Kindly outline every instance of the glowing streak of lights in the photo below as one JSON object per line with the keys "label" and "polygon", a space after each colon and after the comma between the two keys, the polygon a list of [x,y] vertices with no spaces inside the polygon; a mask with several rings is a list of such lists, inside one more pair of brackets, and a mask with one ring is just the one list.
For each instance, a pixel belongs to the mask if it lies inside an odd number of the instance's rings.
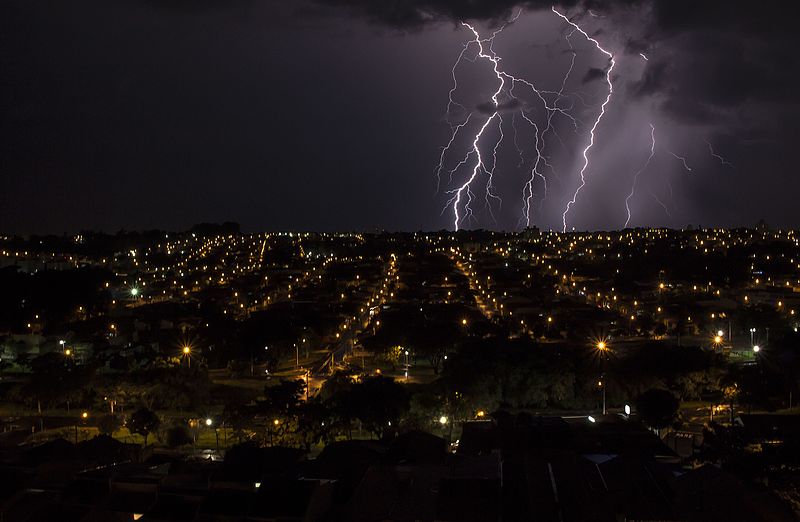
{"label": "glowing streak of lights", "polygon": [[624,228],[627,228],[631,219],[630,200],[634,195],[639,175],[645,171],[649,165],[655,154],[656,141],[655,134],[655,126],[650,123],[651,131],[651,144],[650,153],[644,165],[635,173],[630,193],[626,199],[625,204],[627,213],[627,217]]}
{"label": "glowing streak of lights", "polygon": [[707,140],[705,140],[709,150],[711,156],[720,161],[721,165],[727,166],[731,168],[734,168],[733,164],[732,164],[715,152],[713,147],[711,143]]}
{"label": "glowing streak of lights", "polygon": [[639,54],[645,61],[649,61],[649,59],[647,57],[644,53],[639,53]]}
{"label": "glowing streak of lights", "polygon": [[590,140],[588,145],[583,151],[584,164],[580,171],[581,183],[575,192],[572,198],[567,204],[562,216],[563,231],[566,232],[567,228],[567,216],[571,208],[576,202],[581,189],[586,185],[586,180],[585,175],[589,165],[589,153],[595,142],[595,132],[600,123],[605,115],[606,109],[612,98],[614,91],[611,76],[616,63],[613,54],[604,49],[597,40],[588,35],[585,31],[559,11],[553,6],[551,11],[563,19],[597,47],[596,48],[609,58],[609,66],[606,73],[606,80],[608,87],[608,94],[602,105],[598,116],[590,130]]}

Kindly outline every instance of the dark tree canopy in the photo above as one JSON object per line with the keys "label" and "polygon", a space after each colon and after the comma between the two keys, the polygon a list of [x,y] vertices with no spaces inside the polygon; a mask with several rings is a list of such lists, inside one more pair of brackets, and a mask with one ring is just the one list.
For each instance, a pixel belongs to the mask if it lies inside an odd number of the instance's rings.
{"label": "dark tree canopy", "polygon": [[651,389],[640,395],[636,403],[638,413],[644,423],[654,429],[661,429],[667,427],[675,419],[679,405],[679,401],[671,392],[661,389]]}

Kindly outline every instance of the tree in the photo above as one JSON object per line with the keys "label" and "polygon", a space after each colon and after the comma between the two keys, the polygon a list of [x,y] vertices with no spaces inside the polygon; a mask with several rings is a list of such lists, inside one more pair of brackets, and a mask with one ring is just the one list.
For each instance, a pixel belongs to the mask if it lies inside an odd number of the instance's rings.
{"label": "tree", "polygon": [[48,405],[68,402],[78,396],[83,387],[87,385],[91,379],[92,373],[90,369],[76,364],[74,358],[58,352],[51,352],[35,357],[30,363],[31,375],[26,391],[38,400]]}
{"label": "tree", "polygon": [[293,380],[295,381],[282,380],[279,384],[265,387],[265,399],[259,403],[262,410],[269,416],[273,418],[285,417],[293,414],[300,404],[302,396],[305,390],[305,384],[303,380]]}
{"label": "tree", "polygon": [[193,439],[188,429],[182,423],[177,425],[174,425],[169,428],[166,433],[166,443],[168,447],[175,448],[193,443]]}
{"label": "tree", "polygon": [[669,391],[661,389],[650,389],[639,396],[636,403],[638,414],[646,425],[654,429],[659,430],[669,425],[675,418],[678,410],[679,402],[677,398]]}
{"label": "tree", "polygon": [[99,430],[101,434],[110,436],[114,434],[112,433],[118,429],[119,429],[120,425],[119,419],[113,414],[102,415],[98,421],[97,425]]}
{"label": "tree", "polygon": [[374,433],[377,437],[382,438],[389,432],[395,430],[401,418],[409,410],[409,398],[405,388],[391,378],[380,376],[366,378],[353,386],[350,398],[355,415],[366,429]]}
{"label": "tree", "polygon": [[132,414],[128,422],[128,427],[130,432],[144,436],[144,444],[146,447],[148,435],[159,428],[161,422],[157,415],[152,411],[147,408],[142,407]]}
{"label": "tree", "polygon": [[324,404],[318,400],[313,400],[301,404],[297,410],[296,431],[296,435],[299,443],[306,451],[310,451],[312,446],[322,440],[327,438],[331,428],[330,415],[328,410]]}
{"label": "tree", "polygon": [[354,384],[354,380],[346,373],[342,371],[336,371],[332,376],[325,381],[318,396],[322,401],[328,410],[330,418],[328,429],[333,433],[347,434],[348,439],[352,438],[352,431],[355,415],[352,402],[350,400],[351,395]]}
{"label": "tree", "polygon": [[253,420],[253,415],[248,406],[246,400],[240,397],[230,397],[225,403],[223,411],[221,416],[223,424],[223,428],[228,427],[232,429],[234,434],[240,443],[242,442],[242,437],[246,430]]}
{"label": "tree", "polygon": [[283,442],[284,437],[290,432],[301,403],[301,398],[305,390],[305,383],[301,380],[288,381],[283,379],[278,385],[265,386],[265,399],[258,402],[258,406],[265,416],[265,440],[268,435],[272,444]]}

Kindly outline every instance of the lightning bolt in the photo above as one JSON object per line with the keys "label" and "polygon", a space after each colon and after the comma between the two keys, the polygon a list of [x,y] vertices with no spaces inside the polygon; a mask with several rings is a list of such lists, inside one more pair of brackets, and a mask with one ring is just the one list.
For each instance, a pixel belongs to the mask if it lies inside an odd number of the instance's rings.
{"label": "lightning bolt", "polygon": [[[464,122],[458,125],[454,126],[451,125],[452,134],[446,146],[442,147],[439,163],[436,169],[437,185],[436,191],[438,194],[441,182],[441,173],[444,167],[445,157],[456,138],[459,131],[468,124],[473,114],[471,112],[467,117]],[[451,171],[451,177],[453,172]]]}
{"label": "lightning bolt", "polygon": [[651,191],[649,193],[653,198],[663,209],[666,215],[670,218],[672,218],[672,216],[668,208],[659,198],[656,194]]}
{"label": "lightning bolt", "polygon": [[539,127],[523,113],[521,113],[523,118],[535,129],[535,147],[537,155],[531,170],[531,175],[523,190],[523,211],[526,221],[526,226],[530,227],[531,222],[530,218],[531,200],[534,195],[533,187],[536,177],[542,178],[544,185],[544,193],[546,198],[547,182],[546,178],[538,170],[539,164],[543,157],[540,145]]}
{"label": "lightning bolt", "polygon": [[687,161],[684,157],[680,156],[669,150],[667,150],[668,153],[677,159],[681,162],[682,162],[684,169],[688,172],[692,172],[692,168],[688,166]]}
{"label": "lightning bolt", "polygon": [[[480,141],[486,128],[497,118],[503,124],[498,112],[499,102],[499,97],[505,86],[505,78],[498,68],[500,59],[492,50],[491,45],[495,37],[504,29],[505,25],[494,32],[488,40],[482,40],[477,30],[465,21],[461,24],[471,30],[475,38],[466,44],[460,56],[459,61],[463,58],[466,49],[474,42],[478,47],[478,57],[485,59],[492,63],[492,67],[499,82],[498,88],[491,97],[495,110],[486,120],[474,138],[471,150],[461,162],[465,163],[473,153],[476,157],[471,176],[461,186],[449,193],[455,195],[447,202],[445,209],[453,204],[454,222],[454,229],[458,231],[462,218],[459,213],[459,206],[465,194],[467,199],[464,208],[464,217],[472,215],[471,203],[473,198],[470,186],[481,170],[488,173],[486,202],[488,206],[490,197],[500,198],[491,193],[493,175],[496,165],[496,152],[500,139],[495,147],[494,152],[495,161],[491,171],[486,170],[480,148]],[[487,42],[491,43],[489,49],[491,54],[487,54],[483,44]]]}
{"label": "lightning bolt", "polygon": [[720,161],[721,165],[727,166],[731,168],[736,168],[724,158],[715,152],[713,146],[708,140],[704,140],[707,145],[711,156]]}
{"label": "lightning bolt", "polygon": [[487,177],[487,183],[485,189],[485,201],[486,207],[490,215],[496,224],[496,220],[492,210],[491,199],[499,200],[499,208],[502,208],[502,199],[492,192],[494,171],[495,171],[497,164],[497,152],[504,138],[503,127],[502,129],[503,121],[502,116],[497,112],[498,124],[498,129],[500,136],[493,149],[492,155],[493,159],[491,170],[486,171]]}
{"label": "lightning bolt", "polygon": [[651,144],[650,153],[644,165],[638,170],[636,172],[634,176],[631,190],[625,201],[625,203],[627,214],[627,218],[623,228],[627,228],[631,219],[631,212],[629,204],[630,200],[634,195],[639,175],[645,171],[649,165],[655,154],[656,141],[655,134],[655,127],[652,123],[650,124],[651,130]]}
{"label": "lightning bolt", "polygon": [[583,151],[582,155],[584,160],[584,164],[580,171],[581,182],[579,186],[576,190],[572,198],[567,204],[562,216],[563,231],[566,232],[567,226],[567,216],[571,208],[576,202],[581,189],[586,185],[586,179],[585,175],[589,165],[589,153],[594,145],[595,141],[595,133],[597,128],[605,115],[606,109],[612,98],[614,91],[611,76],[616,63],[613,54],[603,48],[598,41],[590,36],[582,29],[553,6],[551,10],[584,36],[589,41],[593,43],[597,49],[608,57],[609,61],[609,66],[606,72],[606,82],[608,86],[608,94],[604,102],[602,103],[600,112],[590,130],[590,139],[589,143]]}
{"label": "lightning bolt", "polygon": [[[448,156],[463,129],[473,123],[475,112],[469,113],[466,119],[457,124],[452,122],[451,115],[455,108],[466,109],[456,98],[459,86],[457,70],[464,60],[472,62],[483,60],[490,63],[498,86],[491,96],[492,111],[478,128],[472,139],[471,147],[455,166],[449,170],[449,182],[464,165],[471,164],[471,170],[465,181],[446,193],[451,196],[441,212],[452,209],[454,230],[458,230],[465,219],[474,218],[472,204],[475,197],[473,184],[479,176],[486,175],[485,200],[487,212],[496,223],[493,207],[502,208],[502,200],[494,190],[494,177],[498,167],[498,152],[506,136],[503,127],[506,122],[500,113],[502,101],[519,101],[515,92],[517,86],[527,88],[546,111],[546,124],[537,124],[527,113],[527,103],[518,111],[522,119],[532,129],[533,137],[532,144],[536,155],[531,164],[530,175],[523,186],[523,221],[530,227],[536,180],[541,180],[543,189],[542,205],[547,196],[547,178],[542,170],[544,166],[557,177],[559,176],[543,151],[548,146],[547,135],[551,134],[566,147],[554,124],[555,115],[560,115],[570,121],[576,133],[581,136],[579,129],[585,124],[570,113],[575,104],[562,104],[563,100],[574,96],[587,105],[579,93],[565,94],[566,86],[575,66],[576,54],[570,38],[578,31],[610,59],[606,77],[609,91],[591,128],[589,145],[583,150],[584,165],[581,171],[581,184],[562,217],[566,229],[566,215],[585,183],[585,173],[589,165],[589,152],[594,144],[595,134],[613,94],[611,76],[615,63],[613,55],[607,51],[594,39],[553,7],[553,12],[569,23],[572,29],[565,37],[571,53],[570,63],[557,91],[539,89],[532,81],[515,76],[500,67],[501,59],[494,49],[495,38],[509,25],[518,19],[523,10],[487,37],[482,37],[476,28],[464,21],[460,24],[472,32],[473,38],[464,44],[451,69],[452,84],[448,94],[446,118],[451,130],[450,138],[441,151],[436,171],[438,192]],[[513,143],[520,160],[518,168],[526,163],[525,153],[519,143],[516,111],[509,120],[513,128]],[[491,151],[492,161],[487,160],[482,150],[486,131],[496,127],[498,136]],[[471,52],[476,46],[478,51],[473,57]]]}
{"label": "lightning bolt", "polygon": [[[495,39],[507,26],[517,20],[521,14],[521,9],[515,17],[493,32],[489,38],[482,38],[479,32],[469,23],[462,22],[462,26],[467,28],[474,34],[474,39],[465,44],[452,69],[453,85],[450,91],[447,109],[449,113],[453,105],[458,104],[453,98],[458,86],[456,70],[461,61],[469,58],[465,55],[471,46],[477,45],[478,51],[476,57],[490,62],[499,85],[491,97],[494,110],[477,132],[473,140],[471,149],[450,173],[451,175],[474,157],[472,173],[462,185],[447,193],[453,195],[445,206],[445,210],[452,205],[454,218],[454,229],[458,230],[463,219],[474,214],[471,205],[473,199],[472,184],[481,172],[486,173],[485,201],[487,210],[493,219],[492,201],[497,201],[502,207],[502,199],[493,192],[493,181],[498,162],[497,153],[504,139],[503,125],[504,121],[499,112],[501,94],[505,91],[509,100],[517,100],[512,90],[517,83],[522,83],[531,89],[542,102],[548,112],[551,121],[553,111],[568,116],[577,130],[578,121],[558,105],[551,106],[544,97],[545,91],[541,91],[531,82],[514,76],[500,69],[500,58],[495,52],[493,47]],[[492,150],[492,167],[487,168],[480,149],[481,141],[485,131],[496,119],[499,136]],[[458,132],[467,122],[452,128],[451,138],[448,143],[442,150],[436,178],[440,179],[446,155],[456,138]],[[540,143],[539,129],[521,110],[520,114],[535,130],[537,158],[533,165],[535,173],[542,158]],[[511,120],[514,127],[514,141],[522,163],[525,157],[517,141],[516,114]],[[461,202],[465,200],[463,216],[460,211]],[[563,86],[557,96],[562,96]]]}

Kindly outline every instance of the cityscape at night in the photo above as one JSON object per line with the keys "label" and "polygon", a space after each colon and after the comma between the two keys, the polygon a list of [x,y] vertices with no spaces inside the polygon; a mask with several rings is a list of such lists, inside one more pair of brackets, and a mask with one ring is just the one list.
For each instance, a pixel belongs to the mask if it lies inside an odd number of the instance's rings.
{"label": "cityscape at night", "polygon": [[0,11],[0,522],[188,521],[262,522],[319,521],[787,522],[800,520],[800,185],[794,171],[800,112],[794,20],[783,1],[661,0],[292,0],[6,0]]}

